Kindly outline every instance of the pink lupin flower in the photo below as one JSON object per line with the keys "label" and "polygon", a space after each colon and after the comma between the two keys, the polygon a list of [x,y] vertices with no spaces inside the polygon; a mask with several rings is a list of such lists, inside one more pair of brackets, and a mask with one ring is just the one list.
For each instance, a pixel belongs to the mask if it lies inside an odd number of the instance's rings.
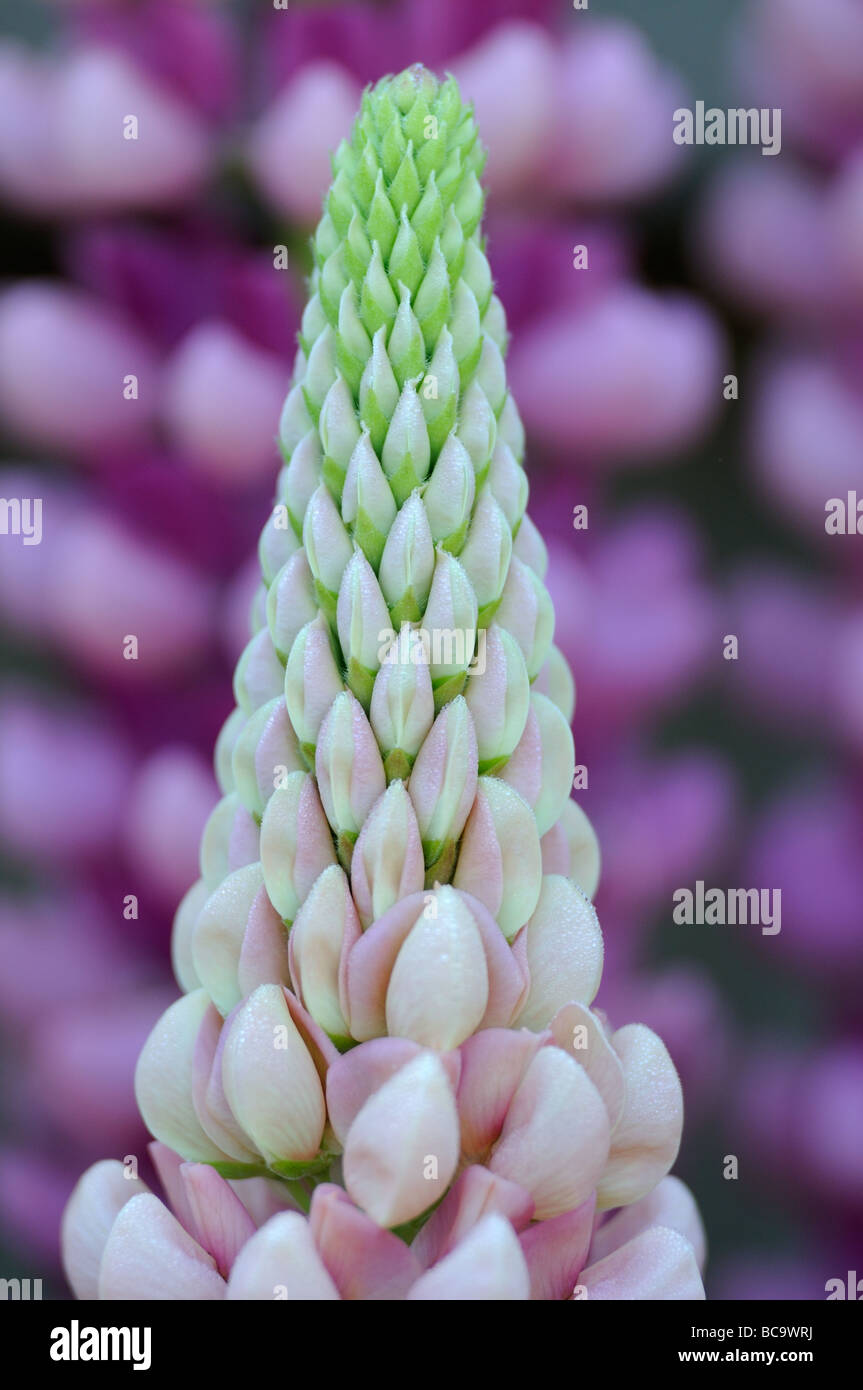
{"label": "pink lupin flower", "polygon": [[73,1196],[65,1234],[67,1268],[76,1285],[107,1297],[130,1297],[138,1262],[150,1261],[143,1296],[244,1299],[566,1300],[583,1288],[599,1297],[697,1297],[696,1224],[683,1198],[649,1205],[628,1224],[603,1214],[649,1201],[677,1157],[682,1117],[680,1085],[662,1041],[641,1024],[614,1030],[592,1006],[602,973],[603,939],[586,887],[595,887],[599,859],[590,826],[572,801],[574,680],[554,638],[544,543],[525,515],[524,432],[506,383],[506,325],[481,238],[483,151],[454,81],[415,67],[368,90],[350,142],[342,141],[313,246],[315,262],[293,378],[278,430],[284,465],[260,550],[263,579],[235,679],[236,708],[219,737],[216,761],[222,796],[202,833],[201,880],[186,894],[175,921],[174,962],[184,994],[154,1027],[137,1066],[138,1105],[158,1141],[155,1162],[171,1208],[140,1189],[123,1202],[113,1170],[93,1169]]}

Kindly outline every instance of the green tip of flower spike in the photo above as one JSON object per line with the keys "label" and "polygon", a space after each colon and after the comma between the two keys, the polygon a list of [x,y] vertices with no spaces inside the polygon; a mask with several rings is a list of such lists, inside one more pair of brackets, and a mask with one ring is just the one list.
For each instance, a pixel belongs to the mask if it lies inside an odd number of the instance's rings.
{"label": "green tip of flower spike", "polygon": [[[312,243],[314,261],[293,384],[281,421],[280,442],[286,466],[280,484],[293,526],[313,557],[317,537],[301,520],[317,481],[331,494],[342,528],[336,550],[358,546],[381,581],[394,630],[405,620],[421,622],[435,564],[433,545],[464,562],[466,582],[483,590],[479,624],[488,622],[500,597],[495,581],[506,575],[470,529],[484,484],[500,504],[513,538],[518,533],[528,493],[522,468],[523,435],[505,378],[506,318],[496,296],[480,228],[484,197],[480,181],[485,159],[471,107],[463,102],[453,77],[441,81],[420,64],[367,88],[349,140],[343,141],[333,156],[333,178]],[[447,612],[446,593],[434,614],[445,628],[464,614]],[[447,673],[446,697],[459,693],[466,671]],[[351,680],[351,652],[343,653],[346,680],[365,704],[369,695]],[[335,592],[322,605],[335,628]],[[273,571],[280,548],[269,541],[267,566]],[[397,554],[387,540],[394,530],[401,539]],[[395,518],[412,508],[410,528]],[[340,529],[330,517],[328,533]]]}

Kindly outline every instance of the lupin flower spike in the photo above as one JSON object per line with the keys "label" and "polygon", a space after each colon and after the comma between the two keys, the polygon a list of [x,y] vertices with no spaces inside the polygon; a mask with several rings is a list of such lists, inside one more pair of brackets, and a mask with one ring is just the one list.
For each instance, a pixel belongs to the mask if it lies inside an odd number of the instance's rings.
{"label": "lupin flower spike", "polygon": [[81,1179],[64,1216],[63,1252],[71,1286],[81,1298],[530,1299],[700,1298],[703,1239],[695,1202],[670,1172],[683,1122],[679,1080],[661,1040],[641,1025],[614,1030],[592,1005],[602,972],[603,940],[590,897],[600,868],[593,837],[571,799],[573,678],[553,641],[554,611],[544,580],[546,548],[526,515],[525,436],[505,378],[506,325],[481,236],[483,147],[454,81],[416,66],[367,90],[351,136],[334,153],[334,177],[312,245],[315,259],[295,370],[277,433],[284,463],[259,550],[266,598],[234,680],[237,703],[216,745],[221,798],[202,837],[201,876],[176,913],[173,957],[182,995],[153,1030],[137,1069],[137,1091],[166,1203],[109,1161]]}

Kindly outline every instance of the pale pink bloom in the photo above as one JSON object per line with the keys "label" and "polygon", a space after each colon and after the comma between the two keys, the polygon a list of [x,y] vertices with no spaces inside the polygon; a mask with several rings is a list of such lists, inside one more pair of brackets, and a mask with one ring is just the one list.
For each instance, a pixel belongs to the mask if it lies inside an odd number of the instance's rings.
{"label": "pale pink bloom", "polygon": [[[823,177],[800,167],[758,157],[731,164],[712,179],[697,218],[694,242],[698,264],[709,279],[716,282],[746,310],[792,317],[834,315],[847,307],[849,264],[845,274],[837,253],[837,235],[831,222],[830,193]],[[853,204],[849,201],[835,216],[845,218],[849,245],[853,237]],[[845,196],[853,197],[850,185]]]}
{"label": "pale pink bloom", "polygon": [[0,717],[0,833],[8,846],[25,858],[43,857],[57,870],[64,861],[83,860],[116,846],[119,820],[125,801],[131,769],[130,751],[122,737],[91,710],[46,700],[33,690],[11,688],[4,693]]}
{"label": "pale pink bloom", "polygon": [[187,334],[165,366],[161,381],[161,414],[174,443],[194,469],[199,469],[220,483],[241,488],[272,470],[277,454],[271,421],[277,418],[285,390],[286,371],[277,358],[253,346],[227,324],[212,320],[201,322]]}
{"label": "pale pink bloom", "polygon": [[0,299],[0,402],[9,424],[27,441],[68,452],[132,440],[148,427],[155,410],[155,363],[150,345],[115,313],[88,295],[58,284],[30,280],[7,290]]}
{"label": "pale pink bloom", "polygon": [[863,212],[863,148],[858,148],[838,175],[832,190],[828,212],[831,222],[834,244],[838,250],[839,265],[846,282],[858,303],[863,302]]}
{"label": "pale pink bloom", "polygon": [[849,142],[859,139],[863,125],[860,94],[863,77],[863,20],[856,0],[826,0],[815,10],[804,0],[756,0],[747,10],[736,41],[737,60],[747,96],[760,105],[783,108],[783,134],[820,158],[832,158],[848,149]]}
{"label": "pale pink bloom", "polygon": [[[455,1053],[436,1054],[404,1039],[387,1038],[364,1044],[327,1065],[327,1105],[335,1136],[343,1146],[345,1192],[326,1183],[314,1189],[308,1222],[297,1213],[290,1191],[269,1183],[258,1192],[248,1180],[233,1187],[211,1169],[180,1160],[161,1144],[152,1146],[154,1159],[179,1220],[113,1163],[97,1165],[80,1181],[64,1219],[64,1264],[78,1296],[168,1298],[336,1298],[491,1299],[594,1297],[702,1298],[698,1268],[704,1253],[703,1231],[690,1194],[677,1180],[659,1181],[675,1153],[680,1119],[650,1114],[651,1089],[674,1078],[657,1038],[645,1029],[625,1029],[607,1039],[598,1019],[595,1026],[626,1077],[626,1100],[607,1111],[612,1073],[600,1063],[597,1089],[578,1060],[579,1044],[562,1015],[564,1046],[553,1046],[550,1036],[495,1030],[479,1033]],[[409,1248],[385,1228],[420,1213],[448,1188],[463,1146],[487,1153],[487,1164],[471,1161]],[[627,1184],[634,1203],[605,1222],[595,1216],[591,1178],[598,1179],[609,1158],[605,1187]],[[249,1077],[241,1102],[259,1115],[255,1123],[284,1125],[286,1116]],[[270,1041],[258,1059],[266,1066],[292,1066],[289,1053],[278,1064]],[[150,1270],[134,1294],[136,1267],[146,1258]],[[173,1071],[179,1080],[190,1063],[177,1054]],[[199,1112],[215,1124],[213,1091],[209,1108]],[[487,1082],[494,1077],[498,1092],[492,1098]]]}
{"label": "pale pink bloom", "polygon": [[[188,565],[157,549],[97,509],[83,510],[66,517],[44,562],[49,565],[50,605],[47,618],[58,643],[87,668],[118,681],[156,678],[189,668],[199,658],[209,639],[210,590],[205,580]],[[127,638],[137,638],[137,658],[123,658],[124,645],[131,653]]]}
{"label": "pale pink bloom", "polygon": [[[52,72],[54,131],[61,171],[59,195],[63,203],[74,211],[90,213],[145,207],[172,207],[194,195],[202,184],[210,159],[208,135],[198,115],[124,56],[111,48],[94,46],[74,49]],[[132,116],[138,126],[127,123]]]}
{"label": "pale pink bloom", "polygon": [[0,49],[0,186],[6,199],[18,206],[37,213],[52,212],[62,200],[62,164],[55,137],[53,76],[46,63],[22,45],[6,42]]}
{"label": "pale pink bloom", "polygon": [[586,202],[637,198],[668,179],[682,161],[682,149],[672,141],[673,114],[683,95],[678,78],[660,65],[641,34],[632,26],[617,21],[582,25],[576,23],[558,50],[556,79],[553,83],[555,136],[544,148],[543,175],[550,186],[560,193]]}
{"label": "pale pink bloom", "polygon": [[709,423],[720,406],[723,347],[716,323],[700,304],[680,296],[661,296],[633,286],[620,286],[577,312],[551,314],[525,329],[512,347],[508,368],[524,422],[537,438],[603,462],[636,461],[688,442]]}
{"label": "pale pink bloom", "polygon": [[[132,1084],[138,1056],[148,1034],[171,998],[169,988],[138,987],[132,997],[108,995],[97,1001],[60,1003],[32,1032],[28,1060],[28,1079],[40,1101],[40,1107],[57,1131],[70,1142],[78,1142],[81,1135],[100,1136],[100,1144],[109,1151],[129,1152],[140,1142],[141,1124]],[[123,923],[133,931],[135,922]]]}
{"label": "pale pink bloom", "polygon": [[349,127],[359,101],[360,86],[337,62],[308,62],[282,90],[254,128],[249,139],[247,158],[254,177],[265,197],[279,211],[307,225],[319,218],[323,198],[332,177],[329,155]]}
{"label": "pale pink bloom", "polygon": [[166,745],[141,764],[126,794],[123,815],[122,835],[126,852],[148,893],[152,890],[168,905],[174,906],[197,875],[199,846],[202,830],[216,798],[216,790],[211,770],[200,754],[182,745]]}
{"label": "pale pink bloom", "polygon": [[704,1289],[691,1243],[676,1231],[663,1225],[655,1225],[648,1228],[601,1259],[593,1262],[581,1273],[574,1298],[585,1298],[590,1301],[607,1300],[688,1301],[705,1299]]}
{"label": "pale pink bloom", "polygon": [[[522,20],[502,23],[483,36],[479,43],[453,61],[452,69],[466,98],[473,101],[488,152],[487,178],[496,195],[518,194],[537,182],[538,165],[555,120],[557,105],[557,55],[555,41],[543,27]],[[517,85],[519,101],[512,101],[512,90]]]}
{"label": "pale pink bloom", "polygon": [[828,537],[825,528],[827,501],[836,497],[845,504],[848,492],[859,488],[863,455],[863,405],[852,381],[846,381],[831,361],[810,354],[781,357],[768,365],[757,402],[753,427],[753,449],[758,478],[770,497],[813,544],[843,545],[842,537]]}

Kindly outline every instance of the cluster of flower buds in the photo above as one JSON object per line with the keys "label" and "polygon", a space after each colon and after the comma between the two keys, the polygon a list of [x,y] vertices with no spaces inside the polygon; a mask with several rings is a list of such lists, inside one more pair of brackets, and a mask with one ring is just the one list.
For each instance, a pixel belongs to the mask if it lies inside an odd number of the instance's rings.
{"label": "cluster of flower buds", "polygon": [[115,1164],[99,1165],[83,1178],[65,1216],[66,1268],[79,1295],[139,1298],[700,1298],[698,1213],[684,1188],[668,1178],[683,1123],[679,1081],[661,1040],[638,1024],[614,1032],[592,1004],[601,978],[603,942],[591,900],[600,867],[591,828],[571,797],[573,677],[553,642],[554,610],[543,580],[546,549],[525,511],[524,435],[505,378],[506,327],[480,237],[482,154],[474,121],[454,85],[417,66],[367,91],[351,140],[335,152],[334,179],[314,241],[315,264],[292,386],[279,424],[284,466],[259,551],[264,581],[252,608],[253,635],[236,668],[235,704],[216,749],[222,796],[202,836],[201,876],[180,905],[174,931],[174,969],[184,993],[157,1024],[138,1062],[137,1092],[161,1181],[177,1216]]}

